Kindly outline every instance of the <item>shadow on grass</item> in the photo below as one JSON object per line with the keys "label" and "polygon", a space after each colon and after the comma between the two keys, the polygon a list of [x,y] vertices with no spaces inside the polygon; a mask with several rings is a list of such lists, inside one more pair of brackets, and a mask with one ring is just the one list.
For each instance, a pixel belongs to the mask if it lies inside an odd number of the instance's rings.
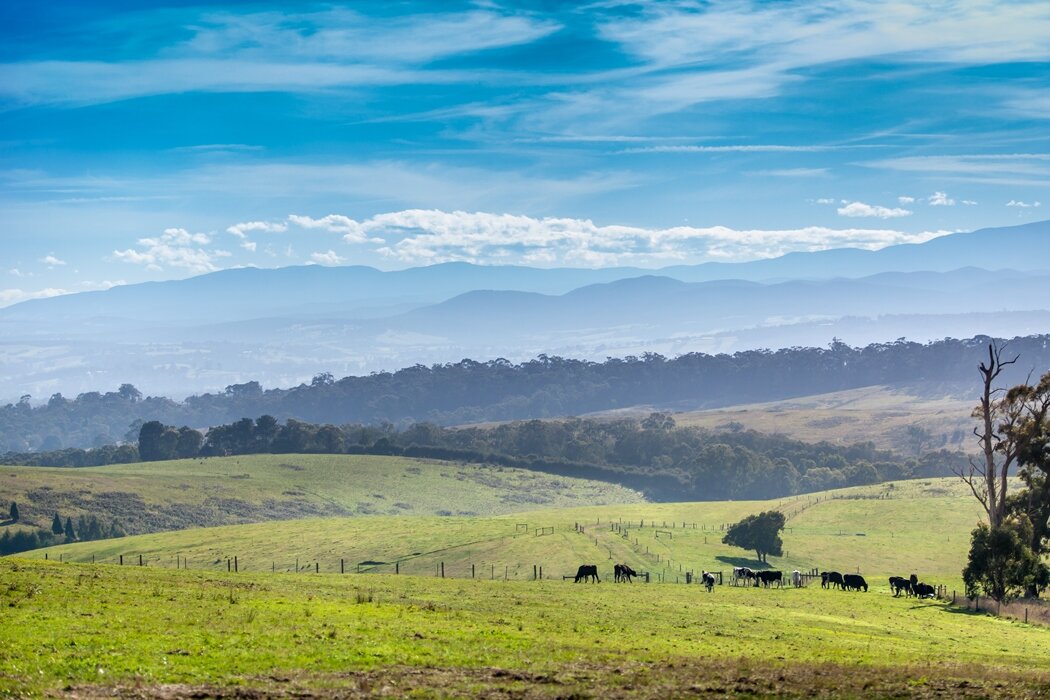
{"label": "shadow on grass", "polygon": [[769,564],[760,561],[742,557],[716,556],[716,560],[717,560],[735,567],[746,567],[757,570],[770,568]]}

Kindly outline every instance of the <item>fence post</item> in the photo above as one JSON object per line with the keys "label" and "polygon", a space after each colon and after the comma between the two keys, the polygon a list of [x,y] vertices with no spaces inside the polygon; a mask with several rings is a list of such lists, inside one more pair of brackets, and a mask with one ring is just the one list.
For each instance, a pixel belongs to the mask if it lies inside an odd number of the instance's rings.
{"label": "fence post", "polygon": [[441,578],[444,578],[445,576],[444,566],[444,562],[442,561],[440,565],[441,574]]}
{"label": "fence post", "polygon": [[140,553],[139,558],[139,566],[143,566],[143,557]]}
{"label": "fence post", "polygon": [[472,563],[471,566],[471,578],[474,579],[475,577],[475,564]]}
{"label": "fence post", "polygon": [[539,569],[539,579],[542,580],[543,580],[543,573],[542,566],[540,566]]}
{"label": "fence post", "polygon": [[299,568],[299,558],[297,557],[295,561],[296,561],[296,571],[298,574]]}
{"label": "fence post", "polygon": [[1026,606],[1025,611],[1025,615],[1024,620],[1025,624],[1028,624],[1028,609]]}
{"label": "fence post", "polygon": [[395,564],[395,574],[399,574],[399,561],[396,561]]}
{"label": "fence post", "polygon": [[234,572],[237,573],[239,569],[238,564],[238,558],[235,554],[234,561]]}
{"label": "fence post", "polygon": [[45,560],[48,560],[49,556],[47,552],[45,552]]}
{"label": "fence post", "polygon": [[340,560],[340,573],[343,574],[345,573],[344,559],[342,557]]}
{"label": "fence post", "polygon": [[538,579],[537,572],[537,565],[534,564],[534,580],[536,580]]}
{"label": "fence post", "polygon": [[227,571],[230,572],[231,570],[231,561],[228,557],[227,559]]}

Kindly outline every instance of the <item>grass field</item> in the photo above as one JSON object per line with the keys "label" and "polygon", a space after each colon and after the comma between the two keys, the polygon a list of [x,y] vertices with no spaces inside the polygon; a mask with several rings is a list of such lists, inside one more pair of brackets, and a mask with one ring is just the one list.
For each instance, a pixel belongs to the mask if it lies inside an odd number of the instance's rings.
{"label": "grass field", "polygon": [[153,462],[78,469],[58,469],[31,467],[0,467],[0,493],[6,510],[9,500],[17,501],[23,522],[49,528],[55,511],[63,516],[98,515],[108,522],[116,519],[129,533],[153,532],[183,528],[321,516],[461,514],[490,515],[549,507],[556,508],[582,504],[642,502],[640,493],[608,483],[560,477],[518,469],[392,457],[344,455],[254,455],[239,457]]}
{"label": "grass field", "polygon": [[939,602],[896,599],[885,593],[853,594],[810,588],[773,590],[720,587],[709,595],[698,586],[580,585],[558,581],[472,581],[400,576],[235,574],[0,559],[0,695],[86,697],[229,697],[296,696],[665,698],[686,696],[803,697],[1045,697],[1050,691],[1050,629],[959,611]]}
{"label": "grass field", "polygon": [[541,566],[546,577],[569,575],[582,563],[595,563],[610,578],[613,562],[625,562],[663,582],[684,581],[686,571],[729,571],[734,565],[755,565],[754,553],[723,545],[721,527],[752,513],[778,508],[790,517],[783,535],[785,556],[770,558],[770,566],[781,569],[860,571],[877,587],[885,589],[887,575],[917,573],[925,581],[961,590],[960,572],[964,564],[969,535],[980,515],[980,508],[966,487],[954,479],[930,479],[846,489],[776,501],[624,504],[543,510],[504,516],[326,518],[167,532],[113,540],[69,544],[29,553],[32,557],[84,562],[116,562],[121,555],[136,565],[140,554],[148,565],[174,568],[179,561],[193,569],[225,570],[234,556],[241,571],[340,571],[340,559],[346,571],[435,576],[444,562],[446,577],[471,577],[490,578],[531,579]]}
{"label": "grass field", "polygon": [[[970,416],[975,400],[919,397],[900,389],[877,386],[780,401],[742,405],[719,409],[678,413],[673,416],[679,425],[721,430],[737,426],[766,433],[781,434],[808,442],[827,441],[838,445],[872,441],[878,447],[913,456],[921,449],[963,449],[972,447],[973,420]],[[929,439],[919,446],[909,434],[907,429],[916,427],[928,431]]]}

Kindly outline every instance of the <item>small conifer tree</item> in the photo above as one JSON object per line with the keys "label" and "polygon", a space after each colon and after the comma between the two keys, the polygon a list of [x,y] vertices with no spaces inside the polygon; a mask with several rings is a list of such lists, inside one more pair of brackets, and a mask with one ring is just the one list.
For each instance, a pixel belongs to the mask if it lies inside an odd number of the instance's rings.
{"label": "small conifer tree", "polygon": [[53,519],[51,530],[53,534],[58,535],[63,535],[64,529],[60,515],[56,512]]}

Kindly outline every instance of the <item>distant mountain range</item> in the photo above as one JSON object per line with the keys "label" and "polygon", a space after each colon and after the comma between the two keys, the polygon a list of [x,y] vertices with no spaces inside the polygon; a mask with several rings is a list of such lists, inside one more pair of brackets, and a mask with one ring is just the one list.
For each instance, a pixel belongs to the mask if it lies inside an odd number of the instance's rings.
{"label": "distant mountain range", "polygon": [[59,391],[69,395],[130,382],[149,393],[180,396],[253,379],[269,386],[292,386],[326,370],[339,375],[472,358],[524,359],[542,353],[599,359],[649,351],[669,354],[805,344],[826,345],[834,336],[856,345],[902,337],[918,340],[983,333],[1008,336],[1050,331],[1050,221],[1035,224],[947,235],[919,245],[899,245],[873,252],[851,249],[796,254],[748,263],[665,267],[660,270],[491,267],[452,263],[386,273],[369,267],[301,267],[227,270],[178,281],[147,283],[26,302],[0,310],[0,375],[6,400],[28,392],[39,400]]}

